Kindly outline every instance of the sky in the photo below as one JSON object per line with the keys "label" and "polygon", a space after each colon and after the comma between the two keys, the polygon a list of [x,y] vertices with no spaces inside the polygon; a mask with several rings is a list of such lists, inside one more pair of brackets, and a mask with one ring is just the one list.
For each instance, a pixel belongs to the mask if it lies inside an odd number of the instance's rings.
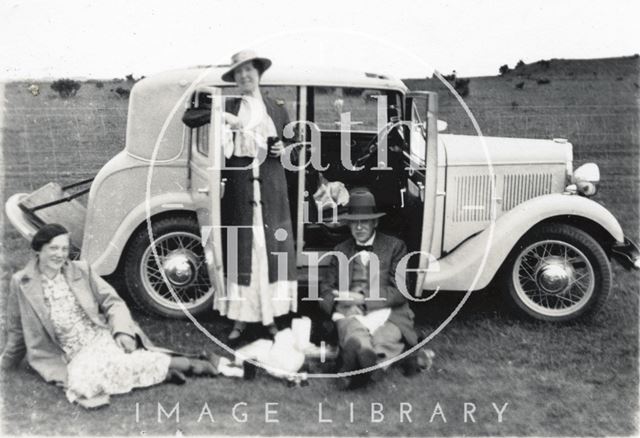
{"label": "sky", "polygon": [[507,1],[497,0],[417,1],[397,0],[375,1],[326,0],[320,1],[240,1],[236,0],[158,1],[111,0],[107,1],[3,0],[0,4],[0,80],[64,77],[114,78],[132,74],[136,77],[166,70],[197,65],[228,63],[232,54],[247,47],[284,65],[323,65],[389,74],[399,78],[431,76],[434,69],[446,74],[455,70],[459,76],[495,75],[504,63],[512,67],[520,60],[529,63],[542,59],[561,58],[577,59],[628,56],[640,52],[637,18],[640,14],[640,1],[560,1]]}

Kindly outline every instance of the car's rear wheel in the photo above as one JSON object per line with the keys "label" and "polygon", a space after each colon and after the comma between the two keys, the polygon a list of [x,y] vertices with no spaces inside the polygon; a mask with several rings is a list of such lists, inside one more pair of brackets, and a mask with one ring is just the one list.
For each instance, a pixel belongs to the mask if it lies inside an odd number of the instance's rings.
{"label": "car's rear wheel", "polygon": [[575,227],[564,224],[548,224],[533,230],[520,240],[510,255],[503,273],[503,280],[507,297],[517,312],[530,318],[547,321],[564,322],[593,315],[606,301],[612,286],[612,276],[610,263],[604,250],[589,234]]}
{"label": "car's rear wheel", "polygon": [[165,317],[182,318],[186,316],[184,309],[193,315],[197,315],[211,309],[214,291],[210,284],[198,227],[197,219],[186,216],[164,218],[152,223],[151,227],[153,240],[150,240],[147,226],[142,227],[132,238],[127,248],[125,259],[124,273],[130,295],[136,304],[144,311]]}

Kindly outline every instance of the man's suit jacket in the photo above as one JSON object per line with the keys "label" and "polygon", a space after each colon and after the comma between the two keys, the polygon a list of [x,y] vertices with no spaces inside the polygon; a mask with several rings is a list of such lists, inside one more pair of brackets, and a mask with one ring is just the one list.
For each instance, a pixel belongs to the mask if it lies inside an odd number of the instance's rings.
{"label": "man's suit jacket", "polygon": [[[7,308],[7,341],[0,362],[2,369],[17,365],[25,355],[30,366],[34,369],[48,382],[54,382],[64,385],[67,380],[66,366],[68,361],[62,348],[57,340],[47,306],[45,302],[39,272],[34,258],[20,271],[14,274],[11,280]],[[155,347],[133,320],[127,306],[108,283],[93,272],[85,261],[68,261],[62,269],[71,290],[75,295],[79,304],[90,319],[98,326],[108,328],[112,334],[124,333],[138,339],[143,347],[160,351],[169,352]]]}
{"label": "man's suit jacket", "polygon": [[[406,245],[397,238],[376,231],[372,252],[379,260],[379,269],[376,276],[375,269],[372,276],[372,284],[379,284],[378,296],[381,298],[377,300],[365,301],[367,311],[385,308],[392,308],[391,314],[388,321],[396,325],[400,330],[407,345],[412,346],[417,343],[417,337],[414,327],[414,315],[409,306],[407,298],[401,293],[396,284],[396,268],[399,262],[407,253]],[[330,316],[334,310],[334,297],[332,290],[340,290],[338,257],[332,255],[329,269],[321,285],[321,308]],[[356,254],[356,241],[351,238],[335,246],[334,251],[344,253],[349,260]],[[405,282],[404,274],[397,277]],[[366,298],[371,297],[372,291],[370,289]],[[348,273],[352,272],[350,265]]]}

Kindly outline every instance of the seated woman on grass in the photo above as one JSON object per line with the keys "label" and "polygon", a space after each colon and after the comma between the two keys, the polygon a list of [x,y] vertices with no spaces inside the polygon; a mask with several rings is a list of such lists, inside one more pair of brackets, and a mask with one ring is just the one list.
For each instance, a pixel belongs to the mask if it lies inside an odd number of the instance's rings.
{"label": "seated woman on grass", "polygon": [[108,403],[109,395],[126,393],[137,387],[145,387],[164,382],[184,383],[186,375],[214,377],[219,374],[241,377],[244,370],[228,366],[229,361],[211,353],[195,358],[179,355],[169,350],[154,347],[132,318],[128,308],[112,287],[92,271],[85,261],[69,261],[69,233],[62,225],[48,223],[33,236],[31,245],[36,254],[22,270],[12,276],[7,308],[7,341],[0,363],[3,369],[17,365],[26,354],[28,363],[48,382],[53,382],[65,386],[67,399],[87,407],[95,407]]}

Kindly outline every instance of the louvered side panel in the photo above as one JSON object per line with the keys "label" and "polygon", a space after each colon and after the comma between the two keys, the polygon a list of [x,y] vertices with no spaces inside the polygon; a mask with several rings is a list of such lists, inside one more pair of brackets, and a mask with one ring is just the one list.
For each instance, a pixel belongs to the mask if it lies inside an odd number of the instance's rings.
{"label": "louvered side panel", "polygon": [[491,189],[491,175],[471,175],[469,176],[461,176],[455,177],[456,197],[455,211],[453,217],[454,222],[470,222],[485,221],[490,219]]}
{"label": "louvered side panel", "polygon": [[504,176],[503,195],[503,211],[510,210],[519,204],[527,200],[542,195],[552,193],[552,174],[548,173],[536,173],[534,174],[508,174]]}

